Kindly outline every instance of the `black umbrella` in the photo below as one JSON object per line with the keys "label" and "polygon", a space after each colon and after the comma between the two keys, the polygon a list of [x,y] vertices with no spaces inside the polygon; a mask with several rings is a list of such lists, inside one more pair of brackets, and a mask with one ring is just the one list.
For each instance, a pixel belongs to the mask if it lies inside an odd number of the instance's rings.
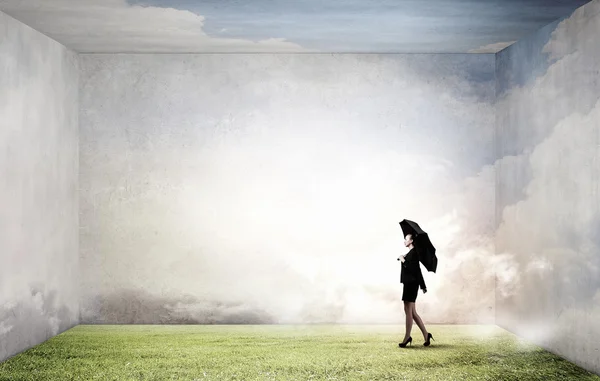
{"label": "black umbrella", "polygon": [[436,249],[432,244],[426,232],[424,232],[416,222],[404,219],[399,223],[404,235],[411,234],[413,238],[413,243],[415,247],[419,252],[419,257],[420,261],[428,271],[435,273],[437,268],[437,256],[435,255]]}

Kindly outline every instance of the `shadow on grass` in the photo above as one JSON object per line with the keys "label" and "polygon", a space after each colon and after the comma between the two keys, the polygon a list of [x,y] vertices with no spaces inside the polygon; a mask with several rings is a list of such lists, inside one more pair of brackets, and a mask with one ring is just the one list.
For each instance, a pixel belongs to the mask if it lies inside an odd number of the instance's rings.
{"label": "shadow on grass", "polygon": [[447,344],[433,344],[429,347],[425,347],[421,344],[413,346],[408,346],[404,348],[400,348],[397,344],[396,347],[400,350],[405,350],[409,349],[414,350],[425,350],[446,349],[457,348],[461,346],[459,345]]}

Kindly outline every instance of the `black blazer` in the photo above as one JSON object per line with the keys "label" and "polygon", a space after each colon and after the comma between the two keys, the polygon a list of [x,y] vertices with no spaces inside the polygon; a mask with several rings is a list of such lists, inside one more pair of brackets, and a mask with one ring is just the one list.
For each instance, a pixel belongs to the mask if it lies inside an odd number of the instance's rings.
{"label": "black blazer", "polygon": [[401,275],[400,279],[401,283],[418,283],[425,293],[426,291],[426,287],[420,266],[419,257],[418,251],[413,247],[407,254],[401,268]]}

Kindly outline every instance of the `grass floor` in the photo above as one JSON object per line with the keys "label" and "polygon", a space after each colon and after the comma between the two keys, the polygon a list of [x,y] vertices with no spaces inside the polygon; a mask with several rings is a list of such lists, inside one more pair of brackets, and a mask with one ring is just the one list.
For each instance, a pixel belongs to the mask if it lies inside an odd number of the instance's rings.
{"label": "grass floor", "polygon": [[600,378],[567,361],[531,344],[496,326],[466,326],[432,325],[428,327],[435,339],[430,347],[423,347],[423,338],[419,330],[413,331],[413,347],[399,348],[398,344],[403,334],[403,326],[205,326],[178,325],[164,326],[142,325],[79,325],[0,364],[0,380],[233,380],[593,380],[600,381]]}

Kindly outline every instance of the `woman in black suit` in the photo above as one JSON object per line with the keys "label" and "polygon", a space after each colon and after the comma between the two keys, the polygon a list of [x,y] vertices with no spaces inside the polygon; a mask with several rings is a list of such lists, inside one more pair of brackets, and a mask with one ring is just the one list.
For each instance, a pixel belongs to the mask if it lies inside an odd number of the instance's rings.
{"label": "woman in black suit", "polygon": [[407,234],[405,238],[404,245],[410,249],[408,253],[398,259],[402,261],[401,276],[401,283],[403,283],[403,294],[402,299],[404,302],[404,308],[406,316],[406,332],[403,342],[398,345],[405,348],[408,343],[412,343],[412,337],[410,336],[413,320],[417,323],[425,339],[424,346],[430,346],[430,341],[433,337],[427,330],[422,320],[416,311],[415,305],[419,287],[421,287],[425,294],[427,291],[423,276],[420,267],[418,253],[413,244],[413,238],[411,234]]}

